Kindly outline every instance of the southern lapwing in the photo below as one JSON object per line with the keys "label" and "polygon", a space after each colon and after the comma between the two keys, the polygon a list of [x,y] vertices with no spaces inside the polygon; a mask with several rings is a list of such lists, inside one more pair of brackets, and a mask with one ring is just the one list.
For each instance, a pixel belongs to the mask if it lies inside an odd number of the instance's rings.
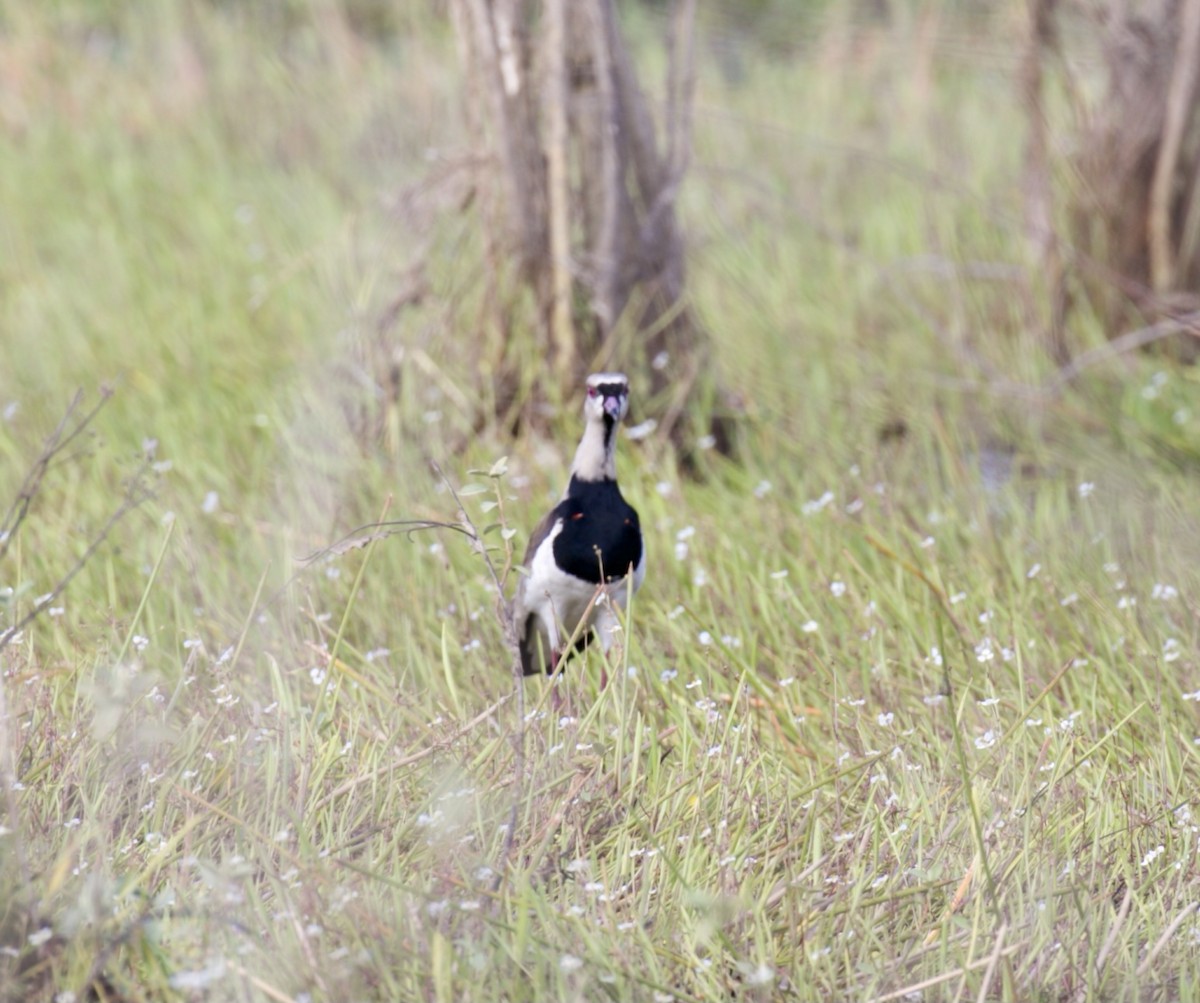
{"label": "southern lapwing", "polygon": [[[614,608],[625,606],[631,584],[635,592],[644,578],[645,552],[637,512],[625,501],[617,484],[615,461],[617,427],[628,411],[629,387],[625,374],[599,373],[587,377],[584,407],[585,427],[572,465],[570,480],[561,501],[536,525],[523,558],[527,574],[521,578],[513,608],[524,675],[554,671],[562,658],[585,646],[594,627],[604,652],[608,652],[618,625]],[[562,645],[577,637],[573,650],[563,653]]]}

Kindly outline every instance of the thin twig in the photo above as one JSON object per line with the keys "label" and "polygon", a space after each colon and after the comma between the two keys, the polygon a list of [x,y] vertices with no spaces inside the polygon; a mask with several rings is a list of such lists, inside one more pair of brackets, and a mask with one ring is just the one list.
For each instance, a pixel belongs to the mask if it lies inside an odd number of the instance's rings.
{"label": "thin twig", "polygon": [[512,693],[503,696],[458,729],[453,734],[418,751],[378,767],[366,774],[354,777],[344,782],[317,801],[312,810],[318,812],[335,799],[376,778],[391,771],[412,765],[450,747],[462,737],[495,714],[495,712],[512,698]]}
{"label": "thin twig", "polygon": [[[1098,986],[1108,959],[1129,914],[1133,898],[1133,887],[1127,883],[1124,896],[1116,918],[1096,957],[1095,968],[1095,983],[1093,987]],[[1089,995],[1087,983],[1080,987],[1081,999],[1085,998]]]}
{"label": "thin twig", "polygon": [[1083,353],[1061,368],[1049,385],[1042,389],[1042,393],[1054,393],[1077,377],[1084,369],[1171,336],[1182,333],[1200,338],[1200,311],[1192,311],[1124,334],[1096,348]]}
{"label": "thin twig", "polygon": [[524,797],[526,760],[526,728],[523,669],[515,625],[510,605],[505,600],[502,582],[480,533],[465,508],[458,494],[438,464],[434,461],[433,468],[450,492],[456,504],[467,535],[482,558],[492,578],[496,591],[496,614],[501,626],[504,639],[511,657],[511,671],[517,703],[517,728],[513,738],[515,758],[515,788],[508,827],[501,855],[500,866],[496,868],[496,888],[502,879],[514,845],[520,805]]}
{"label": "thin twig", "polygon": [[1006,921],[1001,925],[996,938],[994,948],[989,958],[987,967],[977,998],[977,1003],[986,1003],[988,991],[998,963],[1002,954],[1002,946],[1008,930],[1008,925]]}
{"label": "thin twig", "polygon": [[21,619],[0,634],[0,651],[4,650],[23,629],[31,623],[57,599],[107,539],[114,527],[131,511],[139,507],[154,495],[141,481],[146,468],[145,463],[134,476],[122,502],[109,518],[83,554],[53,588],[48,594],[39,598],[32,609]]}
{"label": "thin twig", "polygon": [[1144,978],[1149,971],[1154,960],[1170,940],[1181,925],[1200,908],[1200,902],[1193,902],[1184,908],[1175,918],[1162,934],[1136,969],[1137,978]]}
{"label": "thin twig", "polygon": [[82,390],[76,392],[69,403],[58,425],[45,441],[41,452],[33,464],[0,524],[0,561],[5,556],[27,515],[30,507],[53,460],[85,430],[112,396],[112,390],[102,387],[100,401],[89,411],[78,419],[73,428],[67,431],[70,422],[82,399]]}
{"label": "thin twig", "polygon": [[[891,1000],[903,998],[947,981],[955,979],[970,971],[992,964],[994,959],[990,957],[986,959],[980,959],[954,969],[876,997],[870,1003],[886,1003]],[[1006,957],[1026,947],[1026,943],[1022,942],[1005,948],[999,953],[999,957]]]}

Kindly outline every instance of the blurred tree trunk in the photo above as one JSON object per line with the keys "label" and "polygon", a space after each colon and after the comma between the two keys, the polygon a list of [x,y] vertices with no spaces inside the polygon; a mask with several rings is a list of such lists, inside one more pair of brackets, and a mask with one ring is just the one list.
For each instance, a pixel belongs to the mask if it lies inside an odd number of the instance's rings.
{"label": "blurred tree trunk", "polygon": [[[1054,14],[1059,0],[1027,0],[1028,22],[1026,43],[1021,65],[1019,82],[1022,100],[1029,117],[1023,172],[1023,199],[1025,234],[1038,267],[1031,273],[1028,297],[1033,317],[1048,313],[1043,339],[1050,354],[1060,366],[1068,361],[1069,353],[1065,338],[1066,299],[1067,295],[1061,250],[1054,215],[1053,188],[1045,99],[1045,63],[1050,57],[1059,55],[1059,41]],[[1037,309],[1039,299],[1047,302],[1048,310]]]}
{"label": "blurred tree trunk", "polygon": [[1194,359],[1200,333],[1192,320],[1200,303],[1200,0],[1159,0],[1132,11],[1120,3],[1108,14],[1103,53],[1108,79],[1107,94],[1086,135],[1075,165],[1084,183],[1078,187],[1071,215],[1074,245],[1084,254],[1081,283],[1115,335],[1140,315],[1155,321],[1177,319],[1185,335],[1175,343],[1181,352]]}
{"label": "blurred tree trunk", "polygon": [[[533,382],[554,398],[568,392],[591,368],[627,368],[645,412],[655,417],[677,446],[690,447],[695,436],[711,433],[720,449],[731,450],[732,417],[717,415],[708,340],[686,299],[684,243],[675,208],[690,157],[694,62],[695,0],[678,0],[672,18],[664,112],[658,125],[642,90],[618,22],[613,0],[455,0],[451,8],[468,85],[472,131],[482,146],[478,184],[488,233],[490,288],[504,290],[509,267],[535,298],[541,353],[551,363]],[[504,313],[511,308],[498,291],[489,304],[511,336]],[[516,387],[530,383],[511,371],[519,354],[509,350],[507,379]]]}

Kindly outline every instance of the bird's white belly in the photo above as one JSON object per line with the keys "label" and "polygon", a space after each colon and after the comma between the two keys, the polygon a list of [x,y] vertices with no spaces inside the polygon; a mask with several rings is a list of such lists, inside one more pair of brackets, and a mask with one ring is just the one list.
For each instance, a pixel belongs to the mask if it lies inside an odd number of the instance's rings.
{"label": "bird's white belly", "polygon": [[[629,578],[623,578],[604,585],[590,583],[563,572],[554,561],[553,542],[562,529],[561,520],[555,526],[535,555],[524,583],[526,609],[537,614],[548,630],[554,646],[559,647],[557,625],[568,633],[560,640],[565,643],[587,613],[589,627],[601,614],[612,615],[605,607],[624,608],[629,590]],[[645,551],[633,573],[633,585],[635,592],[644,577]],[[589,614],[587,609],[594,597],[596,601]]]}

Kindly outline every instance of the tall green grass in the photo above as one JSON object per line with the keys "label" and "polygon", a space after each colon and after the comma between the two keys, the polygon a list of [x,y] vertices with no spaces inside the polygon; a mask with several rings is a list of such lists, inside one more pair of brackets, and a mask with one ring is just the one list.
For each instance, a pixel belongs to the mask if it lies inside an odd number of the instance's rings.
{"label": "tall green grass", "polygon": [[[157,498],[127,518],[60,600],[4,650],[0,822],[0,994],[13,1000],[1196,999],[1198,665],[1195,376],[1146,357],[1097,366],[1059,396],[1035,391],[1052,379],[1021,282],[1028,269],[1019,226],[1020,114],[1002,64],[957,58],[953,29],[905,22],[894,33],[833,21],[787,59],[769,58],[741,37],[741,77],[703,67],[695,155],[684,204],[694,303],[714,335],[720,373],[746,407],[739,463],[704,453],[704,479],[685,480],[655,438],[620,445],[622,487],[643,515],[651,569],[600,687],[596,652],[551,687],[531,680],[519,715],[489,572],[457,533],[397,535],[308,564],[298,560],[374,519],[458,519],[432,460],[461,488],[471,520],[517,529],[486,535],[501,568],[561,486],[578,427],[572,411],[555,417],[552,438],[470,426],[481,350],[472,236],[458,221],[412,227],[400,194],[463,148],[452,39],[437,23],[372,41],[303,7],[278,22],[227,8],[165,2],[126,12],[74,4],[6,11],[0,64],[11,68],[0,114],[0,332],[0,501],[7,501],[76,387],[116,387],[84,447],[55,465],[0,570],[7,626],[62,577],[98,530],[149,453]],[[378,321],[414,261],[423,261],[430,295],[388,328]],[[1081,348],[1100,339],[1080,313],[1070,335]],[[505,454],[509,470],[499,481],[473,474]],[[396,365],[399,394],[375,391]]]}

